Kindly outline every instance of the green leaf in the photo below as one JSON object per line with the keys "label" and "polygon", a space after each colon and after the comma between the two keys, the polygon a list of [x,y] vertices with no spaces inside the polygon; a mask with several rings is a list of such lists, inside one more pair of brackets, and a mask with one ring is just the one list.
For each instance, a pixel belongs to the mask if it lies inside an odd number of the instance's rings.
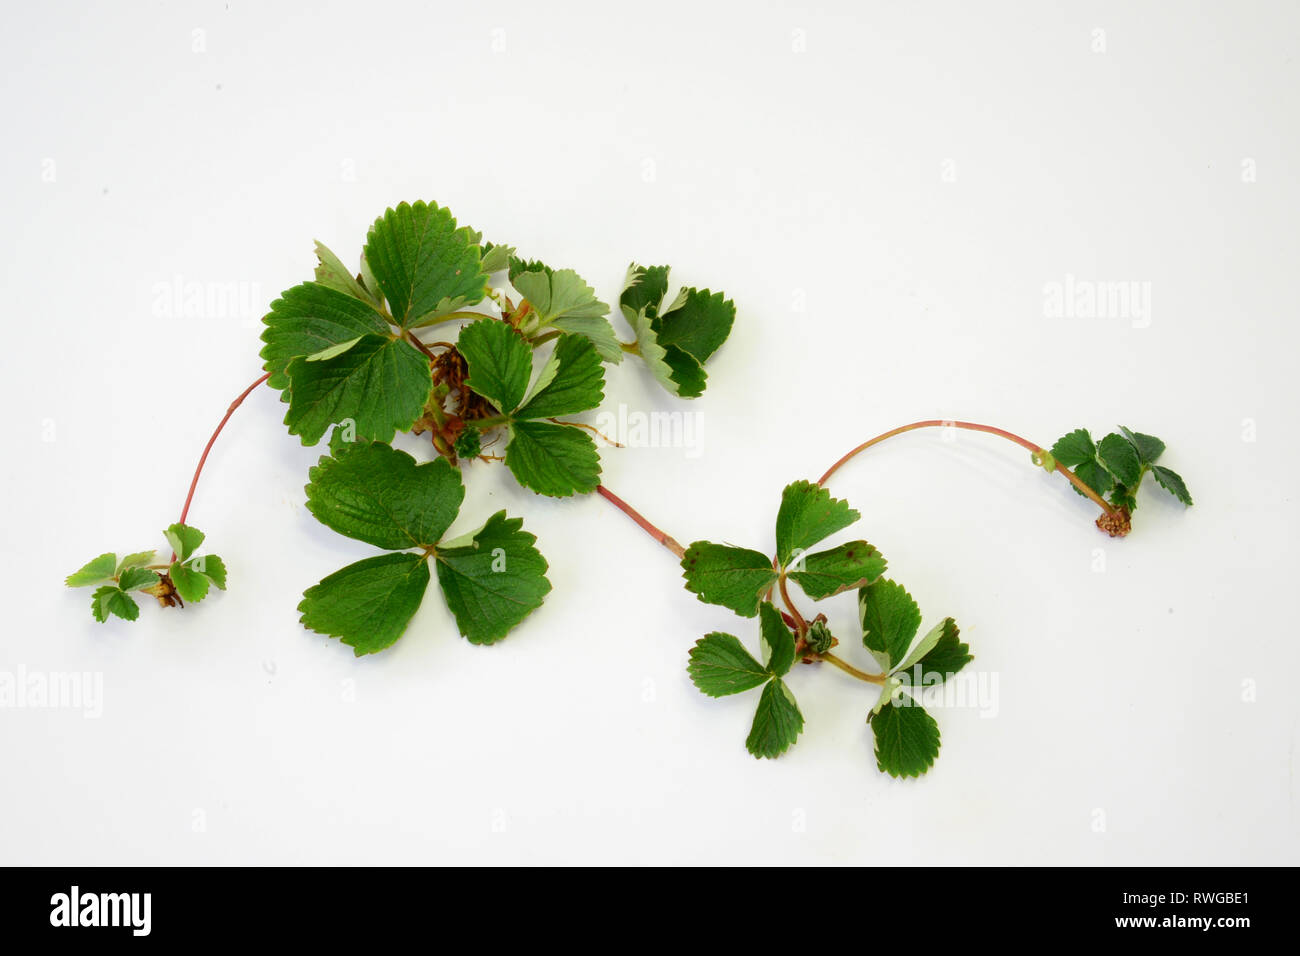
{"label": "green leaf", "polygon": [[799,570],[790,570],[786,576],[795,581],[814,601],[868,585],[886,571],[887,563],[879,551],[865,541],[859,540],[840,545],[835,548],[810,555],[803,555],[791,566]]}
{"label": "green leaf", "polygon": [[603,361],[613,364],[621,363],[624,353],[619,339],[608,319],[601,317],[567,316],[550,323],[554,328],[587,338],[593,345]]}
{"label": "green leaf", "polygon": [[682,398],[696,398],[703,394],[707,381],[707,374],[700,363],[686,351],[675,345],[670,345],[665,348],[664,361],[670,370],[670,378],[677,395]]}
{"label": "green leaf", "polygon": [[421,465],[410,455],[381,442],[348,448],[331,457],[323,457],[309,472],[310,483],[306,486],[307,508],[322,523],[340,534],[390,550],[427,547],[437,543],[455,519],[465,495],[460,472],[441,457]]}
{"label": "green leaf", "polygon": [[509,280],[513,283],[517,276],[525,272],[539,272],[550,275],[553,270],[539,260],[525,260],[512,255],[509,260]]}
{"label": "green leaf", "polygon": [[875,738],[875,752],[878,768],[894,777],[917,777],[932,767],[940,748],[940,735],[937,723],[921,706],[903,694],[877,711],[870,719]]}
{"label": "green leaf", "polygon": [[672,394],[678,394],[680,387],[673,377],[675,369],[667,363],[667,350],[658,343],[657,335],[652,327],[650,317],[643,311],[628,315],[627,320],[632,329],[635,339],[637,353],[653,376],[660,385]]}
{"label": "green leaf", "polygon": [[488,276],[482,271],[479,246],[469,232],[458,229],[455,220],[447,209],[423,201],[412,204],[403,203],[386,211],[372,226],[365,248],[365,256],[398,324],[408,328],[481,301],[485,294]]}
{"label": "green leaf", "polygon": [[1117,508],[1122,507],[1132,514],[1137,510],[1137,502],[1135,489],[1130,489],[1123,485],[1117,483],[1108,496],[1110,504]]}
{"label": "green leaf", "polygon": [[860,518],[860,514],[844,501],[832,498],[825,489],[811,482],[800,480],[789,485],[784,489],[776,525],[777,558],[782,567],[787,566],[796,551],[801,552],[831,535],[849,526]]}
{"label": "green leaf", "polygon": [[186,568],[204,576],[221,591],[226,589],[227,572],[223,561],[218,555],[205,554],[193,558],[184,563]]}
{"label": "green leaf", "polygon": [[697,595],[701,601],[726,607],[745,617],[756,617],[762,597],[777,581],[777,573],[768,557],[756,551],[698,540],[688,548],[682,560],[686,589]]}
{"label": "green leaf", "polygon": [[959,671],[973,659],[967,644],[959,640],[960,631],[953,618],[949,617],[940,622],[919,642],[905,662],[896,669],[895,674],[903,683],[923,686],[944,681]]}
{"label": "green leaf", "polygon": [[389,442],[398,430],[405,431],[420,417],[433,386],[428,359],[408,343],[383,336],[367,334],[343,354],[320,361],[298,357],[289,362],[289,408],[284,420],[291,434],[299,435],[304,445],[316,444],[333,425],[352,418],[358,437]]}
{"label": "green leaf", "polygon": [[773,678],[763,689],[746,744],[747,750],[757,758],[774,759],[790,748],[803,728],[804,720],[793,695],[780,678]]}
{"label": "green leaf", "polygon": [[1088,431],[1080,428],[1062,437],[1053,445],[1050,452],[1057,462],[1068,468],[1074,469],[1081,464],[1095,460],[1096,454],[1096,448]]}
{"label": "green leaf", "polygon": [[886,677],[881,686],[881,690],[868,716],[868,723],[884,707],[903,694],[903,681],[897,677],[892,675]]}
{"label": "green leaf", "polygon": [[814,620],[810,624],[805,638],[813,653],[824,654],[835,646],[836,640],[824,621],[820,620]]}
{"label": "green leaf", "polygon": [[1142,466],[1135,448],[1128,440],[1118,433],[1110,433],[1103,438],[1098,445],[1098,455],[1101,462],[1115,477],[1120,483],[1129,487],[1136,487],[1142,478]]}
{"label": "green leaf", "polygon": [[283,390],[290,384],[287,368],[293,359],[314,354],[326,348],[370,334],[389,336],[390,325],[371,304],[317,282],[308,282],[291,288],[270,305],[271,311],[262,319],[266,327],[260,338],[265,344],[261,351],[265,370],[271,373],[268,385]]}
{"label": "green leaf", "polygon": [[384,297],[368,261],[363,249],[360,259],[359,268],[359,274],[360,284],[366,292],[369,300],[379,309],[384,308]]}
{"label": "green leaf", "polygon": [[197,549],[205,539],[205,534],[194,527],[177,523],[169,526],[164,532],[165,537],[177,557],[182,561],[187,560]]}
{"label": "green leaf", "polygon": [[326,348],[305,357],[307,361],[321,361],[331,359],[348,351],[361,341],[361,336],[349,340]]}
{"label": "green leaf", "polygon": [[643,311],[650,320],[658,316],[658,311],[667,292],[669,271],[669,266],[657,266],[643,267],[633,262],[629,267],[625,280],[624,288],[620,296],[620,307],[623,314],[629,318]]}
{"label": "green leaf", "polygon": [[885,670],[891,669],[894,663],[904,660],[908,649],[919,630],[921,615],[917,604],[902,586],[888,579],[881,579],[859,591],[859,615],[863,630],[863,643]]}
{"label": "green leaf", "polygon": [[766,683],[772,675],[754,659],[735,636],[715,631],[698,640],[689,652],[688,672],[693,683],[702,693],[715,698],[747,691]]}
{"label": "green leaf", "polygon": [[598,407],[603,399],[604,370],[599,355],[591,343],[580,336],[566,334],[560,338],[538,381],[545,381],[516,413],[519,418],[541,419],[573,414]]}
{"label": "green leaf", "polygon": [[482,454],[481,433],[476,427],[466,427],[457,437],[454,443],[454,450],[457,457],[461,459],[475,458]]}
{"label": "green leaf", "polygon": [[482,254],[481,267],[484,274],[489,275],[507,269],[510,259],[516,251],[514,247],[487,242],[482,244]]}
{"label": "green leaf", "polygon": [[[1096,460],[1086,461],[1074,468],[1075,475],[1099,495],[1106,495],[1114,485],[1115,480],[1112,474]],[[1083,496],[1082,492],[1075,488],[1075,492]]]}
{"label": "green leaf", "polygon": [[592,438],[584,432],[570,426],[537,421],[515,421],[510,426],[510,439],[506,449],[505,463],[520,484],[541,494],[553,497],[566,497],[576,493],[588,494],[597,487],[601,470],[598,451]]}
{"label": "green leaf", "polygon": [[516,409],[523,398],[532,374],[532,352],[514,328],[505,322],[487,319],[473,322],[462,329],[456,346],[467,362],[469,371],[467,383],[476,393],[492,402],[503,413],[508,414]]}
{"label": "green leaf", "polygon": [[79,587],[97,584],[112,580],[116,572],[116,553],[105,553],[93,559],[77,571],[66,577],[65,584],[69,587]]}
{"label": "green leaf", "polygon": [[301,623],[313,631],[341,639],[343,643],[353,647],[357,656],[378,651],[390,646],[402,635],[423,599],[430,577],[427,562],[423,554],[397,553],[379,555],[353,563],[328,576],[305,592],[298,609],[301,613]]}
{"label": "green leaf", "polygon": [[315,279],[320,284],[366,302],[370,302],[370,296],[353,274],[332,251],[317,240],[314,244],[318,263],[315,272]]}
{"label": "green leaf", "polygon": [[132,597],[114,585],[105,585],[93,592],[91,606],[93,617],[100,623],[106,622],[109,615],[113,614],[125,620],[132,621],[137,620],[139,613],[139,606]]}
{"label": "green leaf", "polygon": [[1120,431],[1133,446],[1142,464],[1149,466],[1155,463],[1165,450],[1165,443],[1157,437],[1134,432],[1123,426],[1120,426]]}
{"label": "green leaf", "polygon": [[774,607],[772,603],[764,601],[760,606],[760,624],[761,638],[766,654],[768,671],[774,676],[781,677],[787,674],[794,662],[796,647],[794,635],[784,621],[779,610]]}
{"label": "green leaf", "polygon": [[207,575],[199,572],[178,561],[174,561],[169,568],[168,573],[177,593],[185,601],[191,603],[200,602],[207,594],[210,588],[211,582]]}
{"label": "green leaf", "polygon": [[596,298],[595,292],[573,269],[549,271],[523,271],[512,277],[512,284],[529,302],[542,325],[547,325],[561,318],[599,318],[608,315],[609,306]]}
{"label": "green leaf", "polygon": [[508,518],[503,510],[493,515],[466,545],[438,549],[435,553],[438,580],[461,634],[474,644],[492,643],[503,637],[532,611],[541,605],[551,586],[545,575],[547,562],[534,546],[535,536],[522,530],[522,520]]}
{"label": "green leaf", "polygon": [[1175,472],[1168,468],[1156,465],[1151,468],[1152,475],[1160,486],[1172,494],[1186,506],[1190,506],[1194,503],[1182,478]]}
{"label": "green leaf", "polygon": [[150,550],[128,554],[119,561],[116,568],[116,574],[121,575],[124,570],[154,563],[157,555],[156,551]]}
{"label": "green leaf", "polygon": [[159,575],[154,571],[138,567],[126,569],[119,578],[118,587],[124,591],[140,590],[152,587],[158,584],[160,580]]}
{"label": "green leaf", "polygon": [[703,364],[725,342],[733,325],[736,312],[734,303],[726,299],[724,294],[690,288],[685,289],[672,308],[661,316],[658,331],[660,344],[666,347],[677,345]]}

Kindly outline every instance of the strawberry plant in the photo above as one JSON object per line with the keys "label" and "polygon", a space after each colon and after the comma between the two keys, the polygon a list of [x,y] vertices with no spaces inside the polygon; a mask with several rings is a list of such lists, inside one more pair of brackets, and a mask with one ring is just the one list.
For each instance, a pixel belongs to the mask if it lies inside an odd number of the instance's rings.
{"label": "strawberry plant", "polygon": [[[630,517],[680,562],[688,592],[758,623],[759,656],[729,632],[708,633],[689,650],[687,672],[702,693],[717,698],[756,690],[755,717],[745,746],[756,757],[775,758],[792,746],[805,724],[789,682],[796,665],[825,664],[875,688],[864,708],[873,733],[878,768],[895,776],[917,776],[932,766],[941,745],[938,725],[918,701],[916,691],[949,680],[973,659],[952,617],[941,619],[921,635],[922,613],[903,586],[885,577],[886,560],[863,539],[816,550],[826,539],[854,525],[861,515],[825,488],[844,464],[881,441],[919,428],[946,427],[990,434],[1021,445],[1036,466],[1060,475],[1102,510],[1095,524],[1110,536],[1128,535],[1145,476],[1186,505],[1193,503],[1181,477],[1162,463],[1163,441],[1125,428],[1096,440],[1084,428],[1068,432],[1048,450],[1000,428],[968,422],[931,420],[904,425],[864,442],[835,462],[816,482],[796,480],[785,488],[775,514],[775,553],[700,540],[685,548],[602,484],[598,432],[573,417],[600,407],[607,367],[634,356],[666,391],[687,400],[704,394],[707,362],[731,334],[736,308],[722,293],[687,286],[671,295],[668,266],[630,266],[617,303],[632,337],[623,341],[609,318],[610,308],[576,272],[517,257],[515,248],[488,242],[436,204],[419,202],[388,209],[371,227],[355,272],[318,242],[316,274],[271,302],[262,333],[263,374],[232,402],[203,450],[177,523],[162,532],[172,555],[160,562],[156,551],[99,555],[65,580],[70,587],[90,587],[93,618],[137,619],[139,595],[151,595],[163,608],[184,607],[227,587],[227,568],[218,556],[198,552],[206,536],[186,522],[212,444],[243,400],[262,384],[281,392],[287,430],[307,446],[325,442],[329,450],[308,473],[306,507],[324,526],[379,550],[307,587],[298,606],[302,625],[365,654],[380,652],[401,638],[435,581],[462,637],[477,645],[500,641],[541,605],[551,589],[547,562],[520,518],[505,513],[462,516],[466,476],[500,462],[525,489],[555,498],[596,493]],[[840,655],[825,614],[807,615],[791,595],[792,583],[812,603],[850,594],[856,601],[863,647],[874,666],[864,671]],[[399,431],[428,440],[426,461],[391,446]]]}

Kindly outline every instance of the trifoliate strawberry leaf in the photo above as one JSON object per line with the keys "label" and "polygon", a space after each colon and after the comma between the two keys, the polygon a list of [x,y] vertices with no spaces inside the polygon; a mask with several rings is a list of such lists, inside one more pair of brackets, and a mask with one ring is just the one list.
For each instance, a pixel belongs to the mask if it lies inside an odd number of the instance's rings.
{"label": "trifoliate strawberry leaf", "polygon": [[921,615],[916,603],[902,586],[888,579],[881,579],[859,591],[859,618],[862,626],[864,646],[870,651],[882,668],[888,671],[897,662],[903,661],[920,627]]}
{"label": "trifoliate strawberry leaf", "polygon": [[354,275],[333,252],[317,240],[314,244],[318,263],[315,272],[315,281],[320,284],[366,302],[372,301],[369,294]]}
{"label": "trifoliate strawberry leaf", "polygon": [[1096,454],[1096,448],[1088,431],[1081,428],[1069,433],[1056,441],[1050,452],[1055,460],[1066,467],[1072,469],[1084,463],[1095,460]]}
{"label": "trifoliate strawberry leaf", "polygon": [[139,615],[139,606],[132,597],[115,585],[104,585],[93,592],[91,604],[92,614],[96,621],[105,623],[110,613],[128,621],[135,621]]}
{"label": "trifoliate strawberry leaf", "polygon": [[157,555],[156,551],[152,550],[128,554],[119,561],[116,568],[116,574],[120,576],[127,569],[145,566],[154,562]]}
{"label": "trifoliate strawberry leaf", "polygon": [[1124,426],[1120,426],[1120,431],[1133,446],[1142,464],[1148,466],[1155,463],[1165,450],[1165,443],[1157,437],[1134,432]]}
{"label": "trifoliate strawberry leaf", "polygon": [[401,636],[423,599],[430,577],[427,561],[423,554],[396,553],[379,555],[353,563],[330,575],[306,591],[298,609],[301,613],[301,623],[313,631],[341,639],[343,643],[353,647],[357,656],[378,651],[390,646]]}
{"label": "trifoliate strawberry leaf", "polygon": [[514,247],[486,242],[481,247],[482,256],[481,263],[482,272],[489,275],[507,269],[511,258],[516,251]]}
{"label": "trifoliate strawberry leaf", "polygon": [[624,354],[621,343],[608,319],[603,317],[570,315],[555,320],[550,323],[553,328],[586,338],[593,344],[602,361],[617,364],[621,363]]}
{"label": "trifoliate strawberry leaf", "polygon": [[746,743],[747,750],[757,758],[774,759],[789,749],[803,729],[804,719],[791,692],[780,678],[774,678],[764,687]]}
{"label": "trifoliate strawberry leaf", "polygon": [[609,306],[596,298],[595,292],[573,269],[564,269],[552,271],[524,271],[512,276],[511,282],[530,304],[541,326],[546,326],[561,318],[601,318],[608,314]]}
{"label": "trifoliate strawberry leaf", "polygon": [[1170,493],[1182,503],[1187,506],[1191,506],[1194,502],[1183,480],[1177,473],[1166,467],[1155,465],[1150,469],[1153,476],[1159,485]]}
{"label": "trifoliate strawberry leaf", "polygon": [[1098,456],[1101,462],[1120,484],[1135,489],[1142,477],[1142,465],[1135,447],[1123,436],[1117,433],[1109,433],[1098,444]]}
{"label": "trifoliate strawberry leaf", "polygon": [[724,294],[691,288],[685,290],[674,305],[659,317],[658,328],[659,342],[666,348],[678,346],[701,363],[706,362],[728,337],[734,322],[736,312],[734,303],[726,299]]}
{"label": "trifoliate strawberry leaf", "polygon": [[179,560],[185,561],[193,554],[205,539],[205,534],[198,529],[187,525],[177,523],[169,526],[164,532],[164,536]]}
{"label": "trifoliate strawberry leaf", "polygon": [[462,635],[474,644],[492,643],[503,637],[532,611],[541,605],[551,586],[545,575],[548,567],[546,560],[534,547],[535,536],[522,530],[522,520],[507,518],[504,510],[495,514],[465,545],[439,548],[434,553],[438,581]]}
{"label": "trifoliate strawberry leaf", "polygon": [[323,457],[310,471],[306,489],[308,510],[322,523],[341,534],[390,550],[436,545],[454,520],[465,496],[461,473],[442,458],[419,465],[411,455],[380,442],[345,448],[332,457]]}
{"label": "trifoliate strawberry leaf", "polygon": [[620,309],[631,322],[631,317],[643,311],[650,320],[656,318],[667,292],[669,272],[669,266],[656,266],[644,267],[633,262],[629,267],[625,280],[624,288],[620,296]]}
{"label": "trifoliate strawberry leaf", "polygon": [[780,612],[769,602],[764,601],[760,606],[760,634],[766,657],[766,666],[769,673],[777,677],[781,677],[787,674],[794,662],[796,647],[794,635],[784,621]]}
{"label": "trifoliate strawberry leaf", "polygon": [[920,705],[905,695],[898,695],[869,718],[875,739],[875,754],[879,770],[897,778],[919,776],[932,766],[940,750],[940,735],[937,723]]}
{"label": "trifoliate strawberry leaf", "polygon": [[141,590],[156,586],[160,579],[156,572],[144,568],[136,567],[125,570],[121,575],[118,581],[118,587],[124,591]]}
{"label": "trifoliate strawberry leaf", "polygon": [[777,559],[783,567],[788,565],[793,555],[806,549],[857,521],[861,515],[843,500],[835,499],[824,488],[807,481],[797,481],[784,488],[776,525]]}
{"label": "trifoliate strawberry leaf", "polygon": [[488,278],[482,270],[479,247],[472,231],[459,229],[454,218],[447,209],[423,201],[412,204],[403,203],[386,211],[372,226],[365,247],[365,256],[398,324],[404,328],[416,327],[484,299]]}
{"label": "trifoliate strawberry leaf", "polygon": [[757,551],[703,541],[696,541],[688,548],[681,562],[687,589],[698,596],[701,601],[726,607],[745,617],[756,617],[762,597],[776,583],[778,575],[769,558]]}
{"label": "trifoliate strawberry leaf", "polygon": [[506,448],[505,463],[520,484],[540,494],[555,497],[566,497],[577,493],[584,494],[594,491],[598,484],[601,470],[598,451],[590,435],[571,426],[537,421],[515,421],[509,426],[510,438]]}
{"label": "trifoliate strawberry leaf", "polygon": [[973,659],[967,644],[959,640],[960,631],[953,618],[946,618],[925,635],[894,673],[903,683],[919,686],[926,686],[941,682],[959,671]]}
{"label": "trifoliate strawberry leaf", "polygon": [[433,386],[428,359],[409,343],[384,336],[364,334],[345,352],[325,359],[295,358],[289,363],[288,374],[291,384],[288,394],[289,408],[284,420],[291,434],[299,435],[304,445],[315,445],[333,425],[351,418],[358,437],[389,442],[398,430],[407,431],[422,414]]}
{"label": "trifoliate strawberry leaf", "polygon": [[177,593],[185,601],[189,603],[196,603],[202,600],[207,594],[212,583],[208,576],[195,570],[179,561],[174,561],[168,569],[168,574]]}
{"label": "trifoliate strawberry leaf", "polygon": [[265,370],[271,373],[268,383],[272,388],[287,389],[290,383],[287,368],[293,359],[315,354],[326,348],[370,334],[384,336],[390,335],[390,325],[371,303],[317,282],[308,282],[291,288],[271,304],[271,311],[262,319],[266,327],[260,338],[265,344],[261,351]]}
{"label": "trifoliate strawberry leaf", "polygon": [[539,376],[538,383],[525,403],[515,414],[519,419],[539,419],[574,414],[598,407],[603,399],[604,372],[600,357],[592,344],[581,336],[565,334],[559,339],[553,352]]}
{"label": "trifoliate strawberry leaf", "polygon": [[865,541],[859,540],[844,544],[832,549],[808,555],[801,555],[786,576],[798,583],[811,599],[819,600],[871,584],[886,570],[887,563],[879,551]]}
{"label": "trifoliate strawberry leaf", "polygon": [[69,575],[64,580],[67,587],[80,587],[100,584],[112,580],[116,574],[116,553],[105,553],[93,559],[77,571]]}
{"label": "trifoliate strawberry leaf", "polygon": [[514,328],[507,323],[488,319],[476,321],[462,328],[456,346],[465,359],[469,369],[468,385],[479,395],[489,400],[502,412],[508,414],[518,407],[527,389],[532,373],[532,351]]}
{"label": "trifoliate strawberry leaf", "polygon": [[773,675],[755,660],[735,636],[715,631],[698,640],[689,652],[688,672],[692,681],[701,692],[711,697],[720,697],[750,690],[767,682]]}

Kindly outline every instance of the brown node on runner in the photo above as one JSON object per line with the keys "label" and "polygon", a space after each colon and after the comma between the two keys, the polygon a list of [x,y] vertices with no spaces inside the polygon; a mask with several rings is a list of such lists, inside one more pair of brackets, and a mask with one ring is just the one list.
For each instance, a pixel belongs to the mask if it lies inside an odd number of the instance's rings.
{"label": "brown node on runner", "polygon": [[1131,515],[1127,508],[1119,507],[1112,511],[1104,513],[1095,520],[1097,527],[1112,537],[1122,537],[1128,535],[1131,530]]}
{"label": "brown node on runner", "polygon": [[162,608],[177,606],[184,607],[183,602],[175,588],[169,573],[164,572],[159,577],[159,582],[155,585],[144,590],[156,597]]}

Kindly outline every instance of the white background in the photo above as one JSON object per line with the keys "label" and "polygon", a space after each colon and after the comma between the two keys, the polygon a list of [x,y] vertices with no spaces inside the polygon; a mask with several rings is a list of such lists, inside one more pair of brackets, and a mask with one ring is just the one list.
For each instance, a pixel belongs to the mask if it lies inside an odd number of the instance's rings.
{"label": "white background", "polygon": [[[102,673],[103,711],[0,709],[0,863],[469,862],[788,863],[1297,863],[1296,431],[1297,14],[1290,4],[538,4],[235,3],[25,4],[0,35],[5,149],[0,153],[5,535],[0,671]],[[394,648],[366,659],[296,623],[300,590],[373,549],[322,529],[303,508],[305,474],[320,452],[285,434],[278,396],[260,389],[237,414],[213,454],[190,516],[232,568],[230,591],[181,612],[144,606],[139,622],[97,624],[61,578],[100,551],[162,547],[202,445],[231,398],[259,373],[259,317],[274,296],[311,275],[313,237],[354,262],[370,222],[389,204],[434,199],[494,240],[582,274],[613,302],[628,260],[671,263],[680,282],[725,289],[740,309],[733,337],[709,365],[709,391],[692,405],[667,397],[635,362],[608,371],[608,407],[698,414],[700,447],[607,450],[606,483],[684,542],[706,537],[770,550],[780,489],[884,429],[929,416],[991,422],[1047,444],[1071,428],[1125,425],[1161,436],[1198,502],[1189,510],[1146,488],[1130,539],[1112,542],[1093,527],[1094,509],[1011,445],[983,435],[908,434],[859,458],[830,484],[864,513],[853,532],[880,547],[931,623],[951,613],[998,691],[996,717],[968,708],[939,711],[943,754],[921,781],[897,782],[876,771],[865,717],[874,691],[827,668],[801,668],[790,679],[808,726],[788,756],[760,763],[743,750],[753,698],[704,699],[685,677],[686,649],[707,630],[730,630],[757,647],[756,627],[683,591],[675,560],[601,499],[539,500],[497,468],[473,466],[464,528],[501,506],[523,516],[551,563],[552,597],[502,645],[470,647],[435,595]],[[1048,317],[1044,289],[1067,278],[1150,283],[1149,317]],[[187,310],[159,288],[241,289],[243,307]],[[853,633],[852,598],[826,605],[849,659],[868,666]]]}

